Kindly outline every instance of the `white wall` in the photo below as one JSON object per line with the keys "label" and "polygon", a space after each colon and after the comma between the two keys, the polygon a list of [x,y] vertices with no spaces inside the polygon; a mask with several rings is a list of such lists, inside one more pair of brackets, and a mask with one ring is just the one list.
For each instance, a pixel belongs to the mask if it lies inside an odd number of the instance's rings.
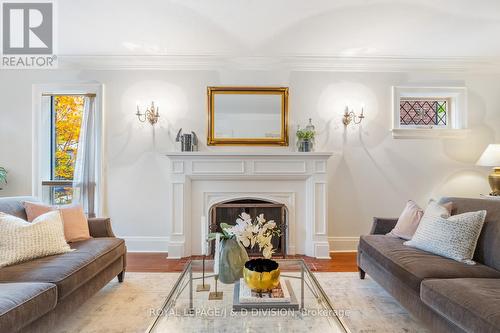
{"label": "white wall", "polygon": [[[201,149],[207,149],[203,142],[206,135],[206,85],[282,85],[290,87],[290,127],[292,134],[298,122],[304,124],[310,116],[319,130],[318,149],[342,152],[330,160],[329,223],[333,249],[354,249],[356,237],[369,230],[372,216],[398,216],[407,199],[414,199],[423,205],[429,198],[444,195],[476,196],[489,190],[486,177],[489,171],[473,165],[487,144],[500,141],[500,100],[497,89],[500,84],[500,75],[409,73],[356,73],[261,71],[140,71],[131,70],[101,71],[1,71],[0,77],[0,164],[9,169],[9,183],[0,196],[26,195],[31,193],[31,98],[32,84],[62,81],[96,81],[105,84],[106,171],[107,189],[106,208],[117,234],[127,238],[129,250],[148,250],[157,251],[166,249],[168,211],[167,204],[168,160],[161,154],[173,148],[173,139],[178,128],[196,131],[202,139]],[[390,132],[391,116],[390,87],[395,84],[465,84],[469,89],[468,109],[471,132],[467,139],[393,140]],[[136,102],[149,103],[152,99],[160,106],[161,122],[153,129],[148,123],[139,123],[134,113]],[[350,127],[345,131],[340,119],[346,102],[358,110],[361,104],[365,105],[365,119],[362,127]],[[236,149],[223,147],[211,149]]]}

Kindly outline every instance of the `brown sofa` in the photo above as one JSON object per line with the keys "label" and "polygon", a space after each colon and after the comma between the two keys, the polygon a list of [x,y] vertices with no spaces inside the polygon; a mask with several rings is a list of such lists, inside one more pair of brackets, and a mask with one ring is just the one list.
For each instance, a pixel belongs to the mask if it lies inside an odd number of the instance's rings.
{"label": "brown sofa", "polygon": [[476,249],[474,259],[477,265],[468,265],[403,245],[403,240],[385,235],[395,226],[397,219],[387,219],[375,218],[371,234],[360,238],[358,250],[358,264],[361,279],[368,274],[383,287],[411,313],[425,324],[434,332],[500,332],[500,200],[456,198],[442,198],[441,203],[453,201],[453,215],[470,211],[487,210],[486,222],[484,226]]}
{"label": "brown sofa", "polygon": [[[109,218],[93,218],[88,220],[91,239],[69,244],[75,251],[58,255],[49,256],[10,266],[0,268],[0,332],[50,332],[55,323],[69,314],[115,277],[122,283],[126,265],[126,248],[123,240],[115,237],[112,231]],[[11,198],[0,198],[0,211],[26,219],[26,214],[22,204],[23,201],[36,201],[31,197],[13,197]]]}

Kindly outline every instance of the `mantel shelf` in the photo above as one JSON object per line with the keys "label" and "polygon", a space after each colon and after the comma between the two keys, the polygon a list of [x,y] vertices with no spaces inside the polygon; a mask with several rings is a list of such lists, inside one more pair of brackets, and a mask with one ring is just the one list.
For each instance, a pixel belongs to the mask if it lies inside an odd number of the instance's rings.
{"label": "mantel shelf", "polygon": [[241,151],[237,152],[223,151],[198,151],[196,152],[167,152],[165,155],[172,158],[194,158],[198,157],[207,158],[213,157],[217,158],[230,157],[236,157],[240,158],[251,157],[285,157],[310,159],[311,158],[328,158],[334,155],[339,155],[332,152],[307,152],[309,153],[297,152],[284,151],[276,152],[271,151],[257,152],[251,152]]}

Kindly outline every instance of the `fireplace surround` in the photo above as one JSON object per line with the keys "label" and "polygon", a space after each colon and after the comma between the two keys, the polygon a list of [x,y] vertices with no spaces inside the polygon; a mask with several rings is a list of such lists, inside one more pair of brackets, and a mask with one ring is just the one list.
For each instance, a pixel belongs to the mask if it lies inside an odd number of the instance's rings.
{"label": "fireplace surround", "polygon": [[202,152],[175,152],[166,154],[170,161],[169,180],[169,216],[168,227],[169,233],[168,258],[174,259],[202,253],[201,233],[207,234],[211,208],[215,205],[236,200],[251,199],[285,205],[287,213],[287,222],[285,248],[286,254],[303,254],[318,258],[329,258],[328,229],[328,189],[327,162],[333,153],[325,152],[302,153],[296,152],[222,152],[204,151]]}

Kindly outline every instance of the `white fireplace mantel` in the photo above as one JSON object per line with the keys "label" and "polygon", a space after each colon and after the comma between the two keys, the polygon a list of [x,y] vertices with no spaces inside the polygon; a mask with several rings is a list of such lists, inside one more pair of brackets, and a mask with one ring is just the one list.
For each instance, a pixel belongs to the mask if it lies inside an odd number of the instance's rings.
{"label": "white fireplace mantel", "polygon": [[170,212],[168,258],[180,258],[201,253],[201,228],[200,220],[207,216],[211,206],[216,203],[241,198],[258,198],[286,204],[288,212],[287,254],[303,254],[318,258],[329,258],[328,229],[328,221],[327,217],[328,207],[327,161],[333,154],[329,152],[314,152],[310,153],[288,152],[205,152],[174,152],[165,154],[171,161],[169,197]]}

